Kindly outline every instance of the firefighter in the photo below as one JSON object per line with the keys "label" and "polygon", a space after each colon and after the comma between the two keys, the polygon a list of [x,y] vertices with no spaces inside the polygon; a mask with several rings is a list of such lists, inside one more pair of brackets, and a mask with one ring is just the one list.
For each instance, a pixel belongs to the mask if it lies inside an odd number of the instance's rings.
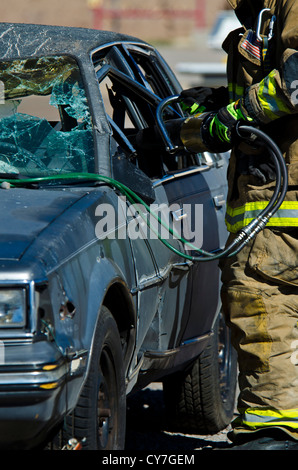
{"label": "firefighter", "polygon": [[289,184],[286,199],[264,229],[238,255],[221,262],[222,276],[222,304],[227,323],[231,327],[232,341],[238,353],[240,391],[238,401],[239,416],[234,420],[232,433],[233,449],[262,449],[266,450],[298,449],[298,113],[298,0],[227,0],[243,26],[229,34],[222,46],[228,56],[227,70],[228,88],[211,89],[198,87],[182,91],[181,96],[190,113],[217,110],[207,130],[214,144],[229,143],[232,149],[228,173],[228,193],[226,217],[226,225],[230,233],[228,242],[269,202],[275,183],[274,168],[265,149],[258,150],[235,139],[235,128],[239,120],[260,128],[275,140],[283,153],[288,168]]}

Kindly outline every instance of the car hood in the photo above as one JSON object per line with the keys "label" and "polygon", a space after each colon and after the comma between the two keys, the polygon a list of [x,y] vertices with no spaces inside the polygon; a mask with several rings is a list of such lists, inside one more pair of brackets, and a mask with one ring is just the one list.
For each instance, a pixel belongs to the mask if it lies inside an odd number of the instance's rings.
{"label": "car hood", "polygon": [[20,188],[6,190],[0,190],[1,220],[0,227],[0,259],[12,260],[16,260],[21,258],[28,248],[52,222],[83,196],[86,192],[66,192],[60,189],[41,190]]}

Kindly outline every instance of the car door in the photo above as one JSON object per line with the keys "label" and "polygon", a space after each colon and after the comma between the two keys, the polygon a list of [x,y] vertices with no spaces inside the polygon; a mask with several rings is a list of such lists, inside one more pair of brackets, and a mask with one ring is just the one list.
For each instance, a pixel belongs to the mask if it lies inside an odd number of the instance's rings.
{"label": "car door", "polygon": [[[210,188],[210,178],[203,175],[212,172],[213,168],[202,156],[188,154],[183,150],[175,156],[168,154],[156,131],[156,109],[162,97],[172,94],[178,89],[174,78],[153,49],[136,45],[117,45],[99,53],[94,60],[98,78],[113,136],[111,140],[113,145],[112,158],[114,173],[140,195],[146,198],[150,204],[151,214],[149,227],[132,209],[127,211],[129,227],[133,227],[133,234],[130,238],[136,273],[136,282],[132,293],[137,296],[139,316],[137,350],[140,359],[145,351],[165,351],[175,347],[187,339],[194,338],[206,333],[211,326],[214,306],[218,301],[218,271],[208,263],[194,265],[182,255],[188,252],[180,241],[167,227],[173,228],[177,234],[183,235],[206,249],[215,250],[219,249],[218,216],[213,197],[222,196],[213,192],[219,188]],[[169,111],[170,118],[181,117],[180,110],[172,107]],[[201,292],[200,303],[192,302],[194,288]],[[163,243],[152,228],[161,231]],[[154,214],[158,214],[164,225],[156,221]],[[120,162],[124,165],[121,172],[117,171]],[[210,293],[214,288],[216,293],[211,300]],[[208,291],[200,288],[208,284]],[[150,185],[153,192],[150,198]],[[135,225],[131,225],[133,218]]]}
{"label": "car door", "polygon": [[[212,154],[208,153],[192,155],[182,150],[173,155],[169,154],[163,154],[163,163],[166,169],[163,175],[154,181],[154,186],[159,203],[166,202],[170,208],[176,206],[172,213],[173,221],[178,219],[180,228],[183,223],[183,235],[197,247],[215,253],[224,247],[227,237],[227,231],[224,223],[227,191],[227,181],[226,177],[229,153],[221,154]],[[220,287],[220,273],[217,260],[212,262],[195,262],[191,268],[186,294],[186,301],[181,315],[179,333],[177,334],[175,346],[209,333],[221,306],[219,293]],[[135,46],[130,46],[129,52],[144,77],[143,81],[146,87],[162,98],[179,94],[181,88],[172,72],[157,51],[145,51]],[[179,106],[172,105],[169,109],[165,109],[165,119],[173,119],[182,115]],[[193,254],[197,256],[198,252],[193,252],[185,245],[186,254]]]}
{"label": "car door", "polygon": [[[154,188],[154,183],[164,171],[162,161],[157,152],[135,152],[136,136],[139,131],[154,124],[156,107],[160,99],[135,76],[142,72],[135,68],[133,61],[128,62],[126,47],[114,46],[107,50],[101,51],[94,61],[97,75],[112,133],[111,142],[111,157],[114,178],[124,183],[133,190],[151,206],[152,214],[148,216],[150,228],[142,219],[135,214],[135,207],[127,201],[126,209],[128,234],[130,240],[135,267],[136,278],[132,293],[137,300],[138,310],[137,346],[137,361],[141,360],[145,350],[164,351],[174,346],[177,341],[177,333],[180,329],[179,324],[186,299],[187,280],[190,266],[173,251],[168,249],[159,239],[154,231],[155,227],[160,231],[160,226],[153,214],[161,216],[171,225],[172,219],[168,220],[171,215],[168,211],[168,201],[163,186]],[[164,229],[166,241],[175,247],[181,249],[181,243]]]}
{"label": "car door", "polygon": [[[166,193],[170,206],[178,202],[181,208],[180,215],[186,228],[187,239],[197,248],[213,253],[223,249],[227,238],[227,233],[224,222],[226,201],[226,175],[228,155],[201,155],[201,166],[178,171],[172,175],[157,182],[156,185],[162,185]],[[220,271],[218,267],[218,260],[212,261],[193,261],[191,269],[191,284],[189,309],[182,318],[182,326],[178,340],[178,345],[196,339],[209,333],[212,329],[214,320],[221,308],[220,297]],[[201,254],[185,245],[185,253],[197,257]]]}

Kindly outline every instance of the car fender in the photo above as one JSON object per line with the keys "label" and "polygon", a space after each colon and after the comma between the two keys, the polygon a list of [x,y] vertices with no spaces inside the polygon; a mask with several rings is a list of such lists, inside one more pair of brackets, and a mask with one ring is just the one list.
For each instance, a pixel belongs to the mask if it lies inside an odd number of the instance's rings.
{"label": "car fender", "polygon": [[[86,312],[82,312],[80,321],[81,349],[88,351],[87,356],[87,366],[84,375],[84,382],[87,376],[93,348],[96,325],[99,320],[102,305],[106,305],[109,291],[117,286],[121,292],[123,301],[127,303],[123,309],[127,315],[127,325],[130,325],[130,333],[126,350],[125,363],[129,364],[134,345],[136,319],[136,310],[131,293],[130,289],[126,282],[123,274],[117,265],[111,260],[103,257],[95,266],[90,278],[89,287],[86,300]],[[112,311],[112,313],[118,325],[118,320],[116,316],[116,312]]]}

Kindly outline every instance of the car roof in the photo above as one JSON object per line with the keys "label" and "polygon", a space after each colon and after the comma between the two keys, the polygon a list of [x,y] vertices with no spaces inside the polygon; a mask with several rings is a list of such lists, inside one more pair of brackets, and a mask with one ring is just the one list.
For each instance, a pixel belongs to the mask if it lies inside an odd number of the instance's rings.
{"label": "car roof", "polygon": [[47,25],[16,23],[0,23],[0,55],[2,59],[12,59],[22,57],[38,57],[46,55],[61,54],[69,54],[73,56],[79,56],[89,54],[90,51],[101,47],[106,44],[122,42],[145,43],[137,38],[123,34],[114,32],[84,28]]}

